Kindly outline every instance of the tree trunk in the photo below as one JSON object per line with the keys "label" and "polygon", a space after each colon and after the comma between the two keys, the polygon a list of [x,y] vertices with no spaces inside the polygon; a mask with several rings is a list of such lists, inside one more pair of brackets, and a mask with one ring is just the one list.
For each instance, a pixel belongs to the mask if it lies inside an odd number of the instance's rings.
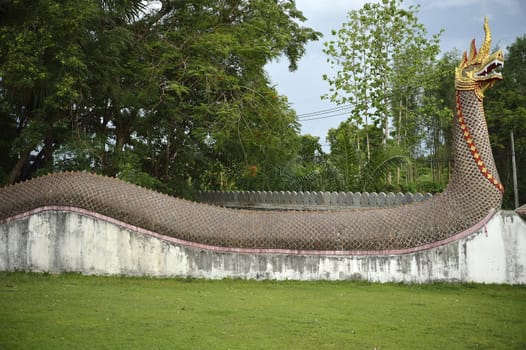
{"label": "tree trunk", "polygon": [[20,157],[11,170],[8,176],[8,182],[9,184],[13,184],[18,181],[21,180],[20,177],[21,172],[23,168],[28,162],[30,158],[31,149],[27,151],[23,152],[22,156]]}

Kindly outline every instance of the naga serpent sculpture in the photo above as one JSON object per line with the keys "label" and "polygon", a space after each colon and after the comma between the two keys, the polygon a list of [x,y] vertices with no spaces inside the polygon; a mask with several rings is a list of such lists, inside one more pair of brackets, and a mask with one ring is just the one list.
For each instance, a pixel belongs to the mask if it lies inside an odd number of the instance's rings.
{"label": "naga serpent sculpture", "polygon": [[495,70],[504,64],[501,50],[490,55],[491,35],[486,18],[484,23],[485,39],[478,53],[473,39],[469,56],[465,53],[455,73],[456,97],[456,120],[453,130],[453,151],[454,169],[446,190],[427,201],[392,208],[324,211],[261,211],[229,209],[183,200],[159,193],[113,178],[79,172],[50,174],[0,189],[0,223],[37,210],[68,210],[108,217],[150,231],[175,238],[180,241],[220,250],[238,249],[244,251],[295,251],[305,253],[317,251],[335,252],[380,251],[420,247],[446,239],[477,224],[501,205],[503,189],[498,176],[490,145],[483,107],[484,91],[503,77]]}

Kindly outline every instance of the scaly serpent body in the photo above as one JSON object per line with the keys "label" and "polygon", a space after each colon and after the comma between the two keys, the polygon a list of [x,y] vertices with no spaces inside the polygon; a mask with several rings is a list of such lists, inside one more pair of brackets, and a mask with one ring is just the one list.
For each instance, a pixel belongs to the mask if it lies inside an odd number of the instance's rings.
{"label": "scaly serpent body", "polygon": [[[453,143],[454,169],[447,189],[431,200],[410,205],[385,209],[347,210],[324,212],[278,212],[237,210],[221,208],[187,201],[161,194],[115,179],[84,173],[60,173],[48,175],[0,189],[0,221],[37,208],[53,206],[60,207],[74,207],[101,214],[155,232],[191,242],[221,247],[269,249],[342,251],[365,250],[382,250],[412,248],[445,239],[476,224],[493,209],[499,208],[502,200],[502,190],[490,146],[482,102],[481,92],[490,79],[486,79],[472,89],[465,84],[457,88],[457,121],[453,128]],[[461,63],[469,68],[486,63],[475,53]]]}

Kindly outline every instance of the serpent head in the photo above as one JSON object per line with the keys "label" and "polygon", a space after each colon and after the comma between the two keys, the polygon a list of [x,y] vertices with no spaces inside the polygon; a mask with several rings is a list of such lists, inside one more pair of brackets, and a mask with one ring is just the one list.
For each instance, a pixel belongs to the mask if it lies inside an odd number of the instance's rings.
{"label": "serpent head", "polygon": [[490,54],[491,44],[491,34],[488,23],[488,20],[486,16],[484,23],[485,39],[478,53],[475,44],[475,39],[472,40],[469,57],[465,51],[461,61],[455,72],[455,85],[457,90],[473,90],[479,99],[483,100],[485,90],[493,86],[497,80],[502,80],[502,74],[496,70],[502,67],[504,63],[502,49]]}

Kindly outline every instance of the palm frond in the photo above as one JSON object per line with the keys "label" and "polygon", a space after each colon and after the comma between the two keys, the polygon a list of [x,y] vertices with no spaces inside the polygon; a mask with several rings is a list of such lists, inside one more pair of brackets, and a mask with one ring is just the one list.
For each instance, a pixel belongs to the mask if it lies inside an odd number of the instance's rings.
{"label": "palm frond", "polygon": [[142,14],[146,11],[147,7],[147,2],[140,0],[100,0],[101,6],[104,10],[114,15],[127,21],[127,22],[131,22],[141,17]]}
{"label": "palm frond", "polygon": [[410,159],[401,149],[395,148],[386,148],[388,149],[383,149],[375,153],[371,160],[366,163],[361,173],[361,177],[362,191],[370,190],[374,190],[378,184],[385,181],[389,175],[389,173],[402,166],[410,163]]}

